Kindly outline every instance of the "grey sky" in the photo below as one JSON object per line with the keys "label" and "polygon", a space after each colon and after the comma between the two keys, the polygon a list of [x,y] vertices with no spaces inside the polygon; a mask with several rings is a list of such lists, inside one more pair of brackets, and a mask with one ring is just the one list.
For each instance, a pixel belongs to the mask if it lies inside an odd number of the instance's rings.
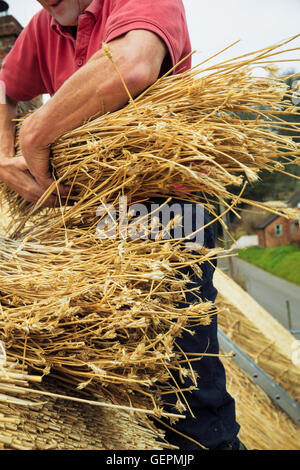
{"label": "grey sky", "polygon": [[[232,48],[215,61],[234,57],[238,55],[272,45],[299,33],[300,5],[300,0],[214,0],[210,1],[198,0],[184,0],[193,49],[197,49],[197,54],[193,57],[194,64],[198,63],[239,39],[240,43]],[[36,0],[7,0],[10,5],[10,13],[14,15],[24,27],[30,19],[41,7]],[[300,72],[300,62],[278,64],[283,72],[292,68]],[[300,55],[298,51],[285,58],[296,57],[300,59]],[[300,46],[300,37],[293,42],[293,47]]]}

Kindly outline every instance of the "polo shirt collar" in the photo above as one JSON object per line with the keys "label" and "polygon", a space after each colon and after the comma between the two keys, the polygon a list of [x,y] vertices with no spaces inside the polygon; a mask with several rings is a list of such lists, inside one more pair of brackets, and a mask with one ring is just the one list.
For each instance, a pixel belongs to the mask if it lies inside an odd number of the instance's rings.
{"label": "polo shirt collar", "polygon": [[[92,15],[95,21],[96,22],[99,17],[100,14],[103,6],[103,0],[93,0],[90,5],[86,8],[82,14],[84,14],[88,13]],[[63,27],[65,26],[60,25],[54,17],[51,17],[51,28],[59,34],[66,35],[64,34],[68,31],[68,27]]]}
{"label": "polo shirt collar", "polygon": [[88,12],[92,14],[96,20],[98,19],[102,9],[103,5],[103,0],[93,0],[89,6],[85,9],[85,12]]}

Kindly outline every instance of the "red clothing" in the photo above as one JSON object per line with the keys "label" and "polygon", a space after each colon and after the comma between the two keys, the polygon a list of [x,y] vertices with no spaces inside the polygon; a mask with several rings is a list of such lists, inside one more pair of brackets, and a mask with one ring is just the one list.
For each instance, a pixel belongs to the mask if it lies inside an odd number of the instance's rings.
{"label": "red clothing", "polygon": [[[40,94],[48,94],[53,95],[70,76],[86,63],[88,59],[102,47],[102,42],[108,42],[131,30],[138,29],[145,29],[153,32],[162,38],[168,48],[169,54],[162,66],[161,74],[165,73],[173,66],[190,53],[191,47],[182,0],[93,0],[89,6],[79,17],[76,41],[72,35],[70,28],[59,25],[55,19],[44,9],[37,13],[19,36],[13,48],[3,61],[0,77],[5,83],[7,96],[17,101],[27,101]],[[191,60],[189,57],[173,73],[177,73],[191,68]]]}

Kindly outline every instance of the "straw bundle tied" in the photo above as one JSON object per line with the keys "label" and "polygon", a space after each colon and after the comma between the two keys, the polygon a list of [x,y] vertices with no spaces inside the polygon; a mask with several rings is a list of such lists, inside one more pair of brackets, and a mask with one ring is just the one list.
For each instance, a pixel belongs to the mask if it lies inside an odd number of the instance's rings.
{"label": "straw bundle tied", "polygon": [[[126,410],[106,408],[101,403],[97,403],[70,391],[70,386],[63,385],[50,376],[43,380],[44,386],[40,385],[41,377],[29,374],[17,363],[7,362],[0,365],[0,449],[39,450],[51,449],[78,450],[147,450],[173,448],[163,441],[163,434],[148,419],[145,415],[134,415]],[[299,428],[282,412],[271,401],[231,360],[223,359],[228,379],[228,389],[237,401],[237,415],[241,428],[240,437],[249,449],[271,450],[275,449],[292,450],[299,449]],[[160,442],[155,439],[160,436]]]}
{"label": "straw bundle tied", "polygon": [[[199,191],[207,209],[214,215],[213,200],[221,201],[229,209],[246,200],[231,193],[230,186],[245,187],[245,180],[256,181],[262,169],[285,172],[286,163],[299,163],[299,147],[291,138],[280,136],[277,131],[286,127],[283,118],[298,111],[282,98],[289,95],[286,84],[279,78],[256,78],[249,72],[255,64],[265,64],[277,56],[279,45],[206,68],[201,64],[193,70],[178,76],[165,76],[135,100],[119,111],[99,117],[64,135],[52,144],[52,163],[56,184],[62,181],[73,189],[67,200],[59,209],[43,209],[42,205],[52,186],[36,206],[24,202],[4,186],[2,192],[3,201],[9,205],[12,218],[8,236],[0,238],[1,276],[0,338],[5,342],[9,359],[18,360],[42,374],[54,373],[57,379],[105,398],[117,407],[127,406],[156,417],[167,416],[172,422],[180,418],[189,405],[181,389],[185,389],[185,377],[191,378],[191,388],[196,386],[197,378],[188,357],[176,347],[176,340],[185,329],[196,323],[207,324],[212,314],[210,302],[203,302],[180,308],[177,303],[183,301],[188,276],[181,274],[180,267],[189,266],[199,277],[202,262],[212,260],[219,252],[201,247],[192,252],[183,249],[178,240],[165,240],[162,231],[151,241],[147,222],[143,226],[144,238],[132,239],[120,232],[120,219],[115,221],[117,238],[100,239],[96,232],[98,206],[104,204],[118,212],[119,196],[126,195],[129,206],[136,197],[141,201],[155,195],[178,196],[178,184],[188,187],[192,192],[182,191],[181,196],[188,201],[196,199],[193,191]],[[178,414],[171,415],[164,412],[164,395],[168,392],[176,393]],[[242,120],[238,113],[254,113],[257,119]],[[171,374],[175,370],[180,371],[181,383],[177,383]],[[181,222],[174,219],[165,230]],[[277,161],[282,155],[283,164]]]}
{"label": "straw bundle tied", "polygon": [[[227,205],[246,201],[231,194],[230,186],[243,187],[244,183],[257,181],[261,170],[285,172],[285,166],[290,163],[299,164],[299,145],[290,137],[280,135],[278,131],[289,128],[284,120],[286,115],[296,115],[299,109],[291,105],[292,92],[285,83],[286,77],[277,77],[270,64],[275,60],[280,63],[280,55],[300,48],[281,49],[292,40],[205,68],[205,61],[190,71],[174,76],[164,76],[134,100],[130,99],[129,105],[119,111],[93,119],[82,126],[65,134],[52,145],[52,164],[56,179],[71,186],[73,192],[66,202],[72,201],[74,205],[65,205],[55,218],[53,209],[38,217],[39,226],[43,220],[50,231],[63,225],[72,226],[95,219],[96,208],[102,203],[114,203],[121,193],[125,193],[130,203],[133,198],[146,199],[152,195],[163,195],[178,196],[179,189],[173,185],[178,184],[200,193],[208,210],[214,211],[209,202],[214,199]],[[14,222],[15,236],[21,234],[21,228],[53,189],[54,183],[36,208],[4,190],[4,196],[10,204]],[[263,67],[273,72],[271,77],[255,77],[252,70],[256,67]],[[196,195],[182,191],[181,195],[187,199],[193,199]],[[290,130],[299,131],[299,124],[289,122]],[[240,113],[252,118],[241,120]]]}
{"label": "straw bundle tied", "polygon": [[102,397],[102,401],[98,402],[88,397],[81,397],[65,385],[60,384],[52,377],[43,380],[43,387],[40,383],[43,377],[35,375],[30,375],[19,363],[5,360],[0,363],[0,449],[37,450],[55,449],[60,450],[107,450],[114,449],[123,450],[172,449],[173,447],[165,442],[163,433],[156,428],[145,415],[134,415],[126,409],[116,409]]}

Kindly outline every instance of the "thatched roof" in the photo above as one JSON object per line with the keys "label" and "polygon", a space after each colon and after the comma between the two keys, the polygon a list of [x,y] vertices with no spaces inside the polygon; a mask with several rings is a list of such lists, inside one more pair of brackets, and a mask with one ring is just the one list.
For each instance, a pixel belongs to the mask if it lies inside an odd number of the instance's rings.
{"label": "thatched roof", "polygon": [[[295,208],[297,207],[300,202],[300,190],[294,193],[286,202],[286,207]],[[256,226],[256,229],[264,229],[278,218],[282,216],[281,215],[275,214],[269,214],[264,221]]]}

